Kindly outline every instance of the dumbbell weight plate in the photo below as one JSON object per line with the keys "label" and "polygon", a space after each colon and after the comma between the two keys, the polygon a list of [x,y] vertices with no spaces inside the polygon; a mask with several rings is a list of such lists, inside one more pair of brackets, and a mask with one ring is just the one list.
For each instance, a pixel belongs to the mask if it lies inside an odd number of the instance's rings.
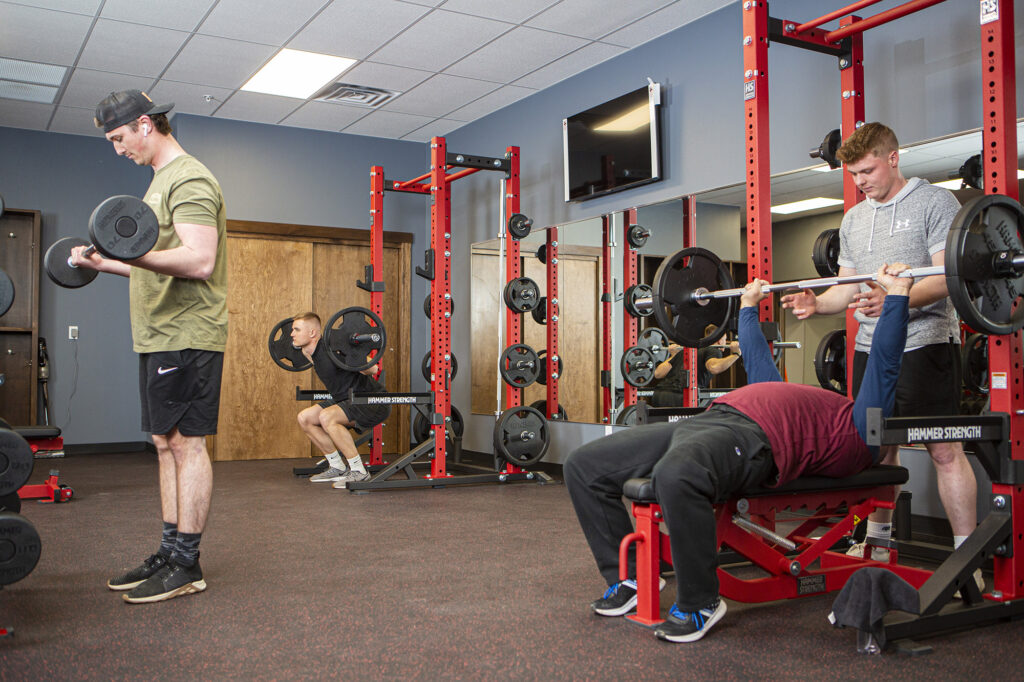
{"label": "dumbbell weight plate", "polygon": [[0,586],[14,583],[28,576],[37,565],[41,552],[41,540],[33,524],[26,518],[16,513],[4,511],[0,513]]}
{"label": "dumbbell weight plate", "polygon": [[91,240],[99,253],[108,258],[123,260],[134,260],[148,253],[156,244],[159,234],[159,222],[153,210],[143,200],[127,195],[115,195],[103,201],[95,208],[90,217],[88,227]]}
{"label": "dumbbell weight plate", "polygon": [[20,434],[8,429],[1,429],[0,434],[0,496],[17,492],[30,478],[34,467],[34,455],[27,441]]}
{"label": "dumbbell weight plate", "polygon": [[291,334],[293,318],[285,318],[272,329],[268,341],[268,347],[272,358],[276,364],[286,370],[295,372],[307,370],[313,363],[298,349],[292,346]]}
{"label": "dumbbell weight plate", "polygon": [[3,316],[10,308],[14,301],[15,291],[14,285],[10,277],[0,268],[0,316]]}
{"label": "dumbbell weight plate", "polygon": [[72,249],[77,246],[89,246],[88,242],[82,239],[74,237],[65,237],[52,244],[44,254],[44,268],[51,281],[62,287],[69,288],[79,288],[92,282],[99,273],[95,270],[70,266],[69,261]]}
{"label": "dumbbell weight plate", "polygon": [[[432,352],[428,351],[425,355],[421,363],[421,369],[424,379],[429,382],[431,379]],[[456,356],[452,353],[450,362],[451,364],[451,378],[453,381],[457,374],[458,368],[458,362]]]}

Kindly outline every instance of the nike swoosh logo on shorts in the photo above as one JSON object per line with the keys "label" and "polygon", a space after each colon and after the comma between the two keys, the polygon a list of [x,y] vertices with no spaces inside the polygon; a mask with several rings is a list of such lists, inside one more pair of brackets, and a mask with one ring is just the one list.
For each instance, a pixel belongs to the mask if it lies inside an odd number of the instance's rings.
{"label": "nike swoosh logo on shorts", "polygon": [[160,376],[176,370],[180,367],[172,367],[166,368],[162,367],[158,367],[157,372]]}

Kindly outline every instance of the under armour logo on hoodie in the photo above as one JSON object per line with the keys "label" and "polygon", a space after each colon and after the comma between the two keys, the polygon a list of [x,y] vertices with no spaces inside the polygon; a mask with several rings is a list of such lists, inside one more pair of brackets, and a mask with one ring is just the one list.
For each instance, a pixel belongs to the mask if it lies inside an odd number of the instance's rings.
{"label": "under armour logo on hoodie", "polygon": [[900,219],[894,221],[894,226],[893,231],[896,232],[910,229],[910,219]]}

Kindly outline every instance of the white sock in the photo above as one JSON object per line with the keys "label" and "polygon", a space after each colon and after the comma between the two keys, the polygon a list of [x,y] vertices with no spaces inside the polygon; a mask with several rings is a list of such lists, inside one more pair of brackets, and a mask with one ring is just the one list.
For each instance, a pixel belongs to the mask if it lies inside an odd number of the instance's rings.
{"label": "white sock", "polygon": [[331,467],[343,471],[345,468],[344,462],[339,452],[336,450],[332,452],[324,455]]}
{"label": "white sock", "polygon": [[347,460],[350,467],[352,471],[357,472],[367,473],[367,471],[360,456],[355,457]]}
{"label": "white sock", "polygon": [[954,549],[958,549],[968,537],[967,535],[962,536],[958,535],[954,535],[953,538]]}
{"label": "white sock", "polygon": [[889,540],[891,537],[892,526],[891,522],[874,522],[868,519],[866,535],[871,538],[883,540]]}

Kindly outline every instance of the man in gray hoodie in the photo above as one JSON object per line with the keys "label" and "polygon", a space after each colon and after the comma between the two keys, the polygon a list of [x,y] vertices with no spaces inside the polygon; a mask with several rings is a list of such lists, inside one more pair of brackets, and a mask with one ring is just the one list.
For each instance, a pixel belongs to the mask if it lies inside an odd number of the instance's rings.
{"label": "man in gray hoodie", "polygon": [[[844,214],[840,229],[839,277],[875,272],[882,263],[903,262],[912,268],[944,264],[945,237],[960,206],[952,193],[918,178],[905,179],[899,168],[899,142],[891,129],[880,123],[867,123],[853,133],[836,153],[866,198]],[[897,392],[895,416],[958,415],[961,383],[959,322],[941,274],[920,279],[910,293],[910,316],[907,341]],[[853,393],[856,397],[885,291],[875,283],[834,285],[817,296],[809,290],[781,297],[783,307],[791,309],[799,320],[814,314],[836,314],[853,307],[858,324],[853,367]],[[960,443],[935,443],[926,445],[936,469],[939,494],[953,531],[957,548],[976,526],[977,481]],[[885,509],[869,517],[868,534],[871,538],[889,540],[891,512]],[[898,464],[898,446],[886,446],[881,454],[884,464]],[[887,560],[888,550],[874,548],[873,558]]]}

